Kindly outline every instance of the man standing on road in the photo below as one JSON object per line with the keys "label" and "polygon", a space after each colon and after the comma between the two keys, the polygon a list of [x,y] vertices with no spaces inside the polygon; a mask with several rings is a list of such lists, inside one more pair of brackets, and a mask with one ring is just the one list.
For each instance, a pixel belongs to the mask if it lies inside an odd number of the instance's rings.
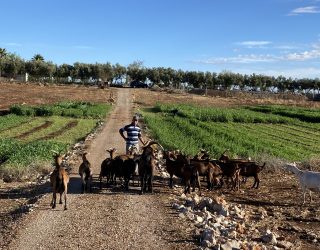
{"label": "man standing on road", "polygon": [[[139,126],[138,125],[138,116],[134,115],[136,116],[133,116],[132,121],[130,124],[125,126],[119,130],[119,132],[122,137],[126,142],[126,154],[129,154],[129,149],[133,146],[137,148],[138,151],[139,149],[139,139],[144,146],[145,144],[141,137],[141,130]],[[124,132],[126,132],[127,136],[124,135]]]}

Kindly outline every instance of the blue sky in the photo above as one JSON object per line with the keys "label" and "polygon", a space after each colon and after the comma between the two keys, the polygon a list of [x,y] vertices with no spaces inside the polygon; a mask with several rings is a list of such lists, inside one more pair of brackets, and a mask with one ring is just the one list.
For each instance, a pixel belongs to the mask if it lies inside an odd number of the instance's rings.
{"label": "blue sky", "polygon": [[214,72],[219,73],[225,70],[245,74],[253,73],[278,76],[282,75],[295,78],[320,78],[320,0],[156,0],[46,0],[2,0],[0,6],[0,47],[27,60],[39,53],[47,60],[57,64],[78,62],[91,63],[118,63],[126,67],[135,60],[143,61],[145,67],[170,67],[176,69]]}

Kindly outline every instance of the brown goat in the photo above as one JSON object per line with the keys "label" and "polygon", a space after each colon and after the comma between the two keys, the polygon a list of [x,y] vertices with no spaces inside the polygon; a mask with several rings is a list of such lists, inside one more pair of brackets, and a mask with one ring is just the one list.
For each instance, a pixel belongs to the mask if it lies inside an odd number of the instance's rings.
{"label": "brown goat", "polygon": [[255,163],[239,163],[240,169],[240,175],[246,178],[249,177],[254,177],[254,183],[252,187],[250,188],[254,188],[258,189],[260,181],[258,174],[264,169],[266,163],[265,163],[261,166],[260,166]]}
{"label": "brown goat", "polygon": [[220,175],[222,175],[222,171],[220,167],[215,163],[208,160],[197,160],[193,159],[189,162],[197,168],[199,175],[199,176],[203,176],[207,177],[207,187],[208,189],[212,189],[213,187],[213,180],[219,176]]}
{"label": "brown goat", "polygon": [[53,210],[56,206],[56,199],[57,193],[60,193],[60,199],[59,204],[62,204],[62,194],[64,194],[65,204],[63,209],[67,210],[67,188],[69,180],[69,177],[64,167],[61,165],[62,161],[62,157],[58,154],[54,155],[55,161],[55,166],[56,166],[54,170],[50,176],[51,185],[53,189],[53,195],[51,203]]}
{"label": "brown goat", "polygon": [[231,179],[232,184],[231,188],[234,190],[239,190],[240,188],[239,180],[240,168],[237,162],[224,162],[215,160],[211,161],[216,164],[220,167],[222,171],[221,186],[222,187],[224,182],[223,179],[224,176],[226,176],[228,180]]}
{"label": "brown goat", "polygon": [[[192,159],[190,162],[190,157],[184,155],[179,152],[177,153],[169,151],[164,152],[164,157],[166,160],[166,168],[170,176],[170,182],[169,184],[172,189],[173,183],[173,175],[177,176],[183,180],[185,184],[185,193],[190,192],[190,185],[193,184],[193,192],[195,189],[195,185],[197,184],[199,188],[200,196],[201,194],[201,187],[199,177],[201,170],[204,175],[204,171],[210,181],[213,180],[214,176],[217,173],[213,170],[214,166],[210,162],[204,163],[206,161],[196,160]],[[209,171],[210,167],[212,169]]]}
{"label": "brown goat", "polygon": [[102,189],[102,178],[106,176],[108,185],[111,180],[112,174],[111,163],[114,158],[116,150],[115,148],[110,148],[109,150],[105,150],[110,154],[110,157],[107,157],[101,164],[101,168],[99,176],[100,184],[100,189]]}
{"label": "brown goat", "polygon": [[258,188],[259,186],[260,180],[258,174],[262,171],[265,166],[266,163],[262,166],[257,165],[254,161],[252,161],[249,159],[231,159],[225,154],[226,150],[221,156],[219,159],[221,161],[231,163],[237,163],[240,169],[239,175],[243,176],[244,178],[244,182],[245,182],[247,177],[254,177],[255,180],[253,186],[250,188]]}
{"label": "brown goat", "polygon": [[200,149],[200,151],[192,158],[195,160],[208,160],[210,156],[208,151],[204,150],[205,149]]}
{"label": "brown goat", "polygon": [[153,182],[154,172],[156,165],[155,160],[156,160],[154,148],[153,149],[152,145],[156,144],[163,149],[161,145],[159,143],[152,141],[151,140],[148,144],[143,147],[143,151],[140,157],[139,161],[139,165],[138,169],[141,182],[141,191],[140,193],[142,194],[147,191],[151,192],[152,194],[153,190]]}
{"label": "brown goat", "polygon": [[187,164],[183,166],[182,171],[182,177],[185,183],[185,193],[190,193],[191,183],[193,187],[193,192],[195,192],[196,183],[199,189],[199,193],[201,196],[201,186],[200,182],[199,175],[197,168],[191,164]]}
{"label": "brown goat", "polygon": [[169,151],[165,151],[164,154],[164,158],[166,161],[166,169],[170,176],[169,184],[170,188],[173,188],[173,175],[174,175],[180,178],[183,178],[183,168],[187,163],[188,165],[189,161],[186,156],[183,155],[179,153],[180,154],[175,154],[177,153]]}
{"label": "brown goat", "polygon": [[92,179],[93,173],[91,167],[91,165],[86,156],[88,152],[84,152],[82,156],[82,160],[84,161],[80,164],[79,169],[79,174],[81,178],[82,186],[82,193],[84,193],[89,190],[91,193],[92,189]]}

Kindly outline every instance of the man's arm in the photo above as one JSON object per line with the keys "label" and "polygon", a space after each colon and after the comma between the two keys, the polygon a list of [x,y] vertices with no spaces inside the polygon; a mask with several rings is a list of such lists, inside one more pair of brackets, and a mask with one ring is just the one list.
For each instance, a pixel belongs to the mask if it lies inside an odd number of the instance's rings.
{"label": "man's arm", "polygon": [[127,139],[124,135],[124,128],[121,128],[119,131],[120,134],[122,138],[126,141]]}

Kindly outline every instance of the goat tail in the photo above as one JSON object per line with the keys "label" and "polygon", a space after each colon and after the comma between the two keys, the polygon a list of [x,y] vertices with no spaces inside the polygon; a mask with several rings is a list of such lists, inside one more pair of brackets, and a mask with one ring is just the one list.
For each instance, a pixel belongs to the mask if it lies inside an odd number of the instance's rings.
{"label": "goat tail", "polygon": [[266,162],[263,162],[265,163],[261,166],[261,170],[264,169],[264,168],[266,164]]}
{"label": "goat tail", "polygon": [[62,187],[64,183],[64,175],[62,175],[60,179],[60,186]]}

